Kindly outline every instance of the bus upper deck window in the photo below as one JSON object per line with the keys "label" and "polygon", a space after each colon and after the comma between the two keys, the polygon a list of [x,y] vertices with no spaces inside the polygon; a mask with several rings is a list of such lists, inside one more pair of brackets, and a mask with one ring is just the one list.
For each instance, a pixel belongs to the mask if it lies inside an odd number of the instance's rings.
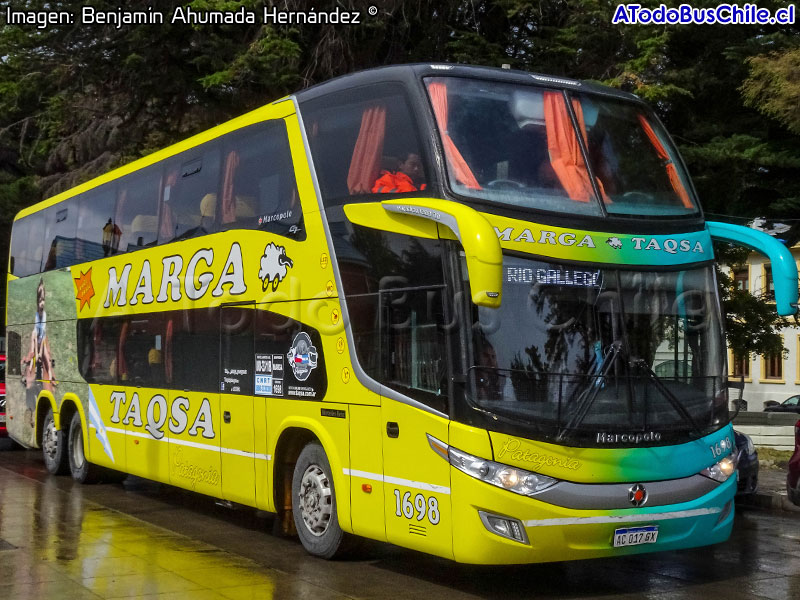
{"label": "bus upper deck window", "polygon": [[403,86],[397,83],[383,83],[339,92],[305,102],[301,107],[324,203],[337,205],[350,201],[350,197],[374,194],[401,194],[430,195],[431,173]]}
{"label": "bus upper deck window", "polygon": [[258,229],[300,240],[305,239],[302,217],[303,213],[297,186],[286,126],[281,119],[251,126],[230,139],[223,149],[220,203],[215,195],[203,199],[208,208],[204,212],[219,211],[220,227],[224,229],[239,228]]}
{"label": "bus upper deck window", "polygon": [[154,165],[133,173],[121,179],[117,191],[117,200],[113,224],[117,227],[111,233],[113,237],[112,245],[117,244],[117,251],[122,252],[131,251],[157,243],[157,236],[159,188],[161,180],[161,167]]}
{"label": "bus upper deck window", "polygon": [[690,194],[688,179],[677,154],[666,133],[655,118],[637,104],[582,94],[572,97],[577,116],[582,117],[583,134],[591,168],[602,185],[605,194],[604,201],[609,214],[679,215],[696,213],[697,208]]}
{"label": "bus upper deck window", "polygon": [[17,277],[22,277],[41,272],[44,265],[44,211],[22,218],[15,224],[10,251],[11,259],[12,274]]}
{"label": "bus upper deck window", "polygon": [[77,263],[76,252],[77,217],[78,197],[73,197],[46,209],[45,214],[45,228],[44,249],[47,253],[45,259],[44,270],[58,269]]}
{"label": "bus upper deck window", "polygon": [[161,216],[158,234],[159,244],[178,239],[183,239],[214,232],[215,221],[213,207],[209,207],[208,198],[215,197],[219,186],[221,153],[216,143],[211,142],[176,156],[165,170],[161,186]]}
{"label": "bus upper deck window", "polygon": [[122,230],[114,221],[116,197],[116,184],[112,182],[98,187],[81,195],[78,202],[77,219],[77,231],[75,249],[75,258],[77,264],[116,254],[119,250]]}
{"label": "bus upper deck window", "polygon": [[451,187],[458,194],[521,207],[560,211],[567,210],[585,214],[601,214],[596,195],[602,193],[602,186],[592,175],[584,161],[582,151],[563,92],[530,86],[451,77],[432,77],[425,80],[434,117],[439,132]]}

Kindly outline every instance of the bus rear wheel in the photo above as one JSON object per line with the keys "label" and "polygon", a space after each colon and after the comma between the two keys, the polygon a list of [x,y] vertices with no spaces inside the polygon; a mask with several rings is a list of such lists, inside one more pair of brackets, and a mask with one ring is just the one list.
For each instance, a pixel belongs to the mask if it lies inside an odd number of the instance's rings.
{"label": "bus rear wheel", "polygon": [[306,445],[300,454],[295,465],[292,482],[293,514],[296,529],[303,547],[311,554],[318,557],[328,559],[340,556],[346,552],[347,536],[339,525],[336,504],[336,496],[329,462],[321,445],[315,441]]}
{"label": "bus rear wheel", "polygon": [[66,437],[63,429],[56,429],[54,416],[52,408],[49,408],[43,420],[42,438],[42,442],[41,446],[45,465],[49,473],[53,475],[59,475],[66,474],[68,467],[67,462]]}
{"label": "bus rear wheel", "polygon": [[69,466],[73,480],[83,484],[96,483],[100,478],[100,467],[91,463],[87,460],[85,455],[83,433],[80,415],[76,412],[72,418],[69,430],[68,443],[68,450]]}

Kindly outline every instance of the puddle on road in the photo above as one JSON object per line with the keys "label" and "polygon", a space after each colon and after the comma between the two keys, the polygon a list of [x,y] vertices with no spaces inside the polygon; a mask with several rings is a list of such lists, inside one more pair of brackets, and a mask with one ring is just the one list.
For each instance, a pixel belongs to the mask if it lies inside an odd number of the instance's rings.
{"label": "puddle on road", "polygon": [[59,489],[52,478],[40,483],[0,468],[0,597],[19,599],[56,596],[63,598],[146,598],[161,594],[163,599],[269,598],[286,595],[319,598],[332,598],[336,595],[249,560],[85,500],[78,485],[71,489]]}

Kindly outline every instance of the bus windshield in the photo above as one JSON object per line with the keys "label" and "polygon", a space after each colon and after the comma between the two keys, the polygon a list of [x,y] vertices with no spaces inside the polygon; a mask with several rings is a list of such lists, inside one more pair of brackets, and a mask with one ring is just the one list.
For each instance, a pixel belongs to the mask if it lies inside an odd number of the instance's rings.
{"label": "bus windshield", "polygon": [[697,208],[690,194],[688,180],[666,133],[657,121],[637,104],[591,94],[571,93],[568,101],[562,91],[522,85],[452,77],[433,77],[425,80],[444,150],[451,188],[460,195],[521,207],[593,215],[602,214],[598,197],[609,214],[677,216],[697,213]]}
{"label": "bus windshield", "polygon": [[718,429],[728,421],[720,318],[711,266],[671,272],[651,272],[556,264],[506,256],[504,267],[503,303],[500,309],[473,308],[473,363],[468,369],[468,401],[479,410],[488,411],[503,421],[526,424],[529,437],[579,445],[602,445],[625,441],[632,432],[641,432],[652,443],[691,439]]}

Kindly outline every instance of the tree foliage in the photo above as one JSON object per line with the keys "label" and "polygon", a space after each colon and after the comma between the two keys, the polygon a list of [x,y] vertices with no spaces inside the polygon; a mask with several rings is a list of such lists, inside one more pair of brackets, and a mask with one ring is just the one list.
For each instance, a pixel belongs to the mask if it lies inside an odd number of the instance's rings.
{"label": "tree foliage", "polygon": [[[521,0],[375,0],[379,14],[370,17],[362,0],[283,0],[275,3],[256,0],[133,0],[123,4],[126,10],[145,10],[153,4],[167,15],[180,5],[199,10],[261,10],[266,5],[286,10],[353,10],[362,12],[362,25],[189,25],[182,23],[154,25],[52,25],[46,28],[4,24],[0,32],[0,224],[7,245],[9,221],[19,208],[288,93],[354,70],[386,64],[421,61],[450,61],[498,66],[507,63],[516,68],[598,81],[636,93],[652,103],[681,148],[706,211],[744,217],[800,215],[800,32],[788,26],[613,25],[611,21],[618,2],[610,0],[542,0],[536,4]],[[82,4],[114,13],[121,4],[107,0],[21,0],[10,3],[14,9],[77,11]],[[730,313],[768,333],[778,322],[757,316],[754,306],[727,297]],[[642,6],[679,5],[675,0],[642,0]],[[788,3],[771,0],[758,5],[773,9]],[[732,324],[731,342],[746,345]],[[718,2],[699,0],[693,6],[713,6]]]}
{"label": "tree foliage", "polygon": [[745,105],[758,109],[765,114],[778,120],[790,131],[795,134],[800,134],[800,48],[792,48],[783,51],[751,57],[747,61],[751,71],[741,87]]}
{"label": "tree foliage", "polygon": [[[728,343],[736,356],[744,357],[753,354],[765,355],[785,354],[782,337],[777,329],[797,323],[795,320],[779,317],[775,311],[775,305],[769,298],[755,295],[748,290],[737,289],[730,273],[717,268],[717,275],[720,291],[720,297],[724,310],[724,324]],[[719,260],[735,269],[745,265],[750,250],[721,243],[715,245],[715,253]]]}

